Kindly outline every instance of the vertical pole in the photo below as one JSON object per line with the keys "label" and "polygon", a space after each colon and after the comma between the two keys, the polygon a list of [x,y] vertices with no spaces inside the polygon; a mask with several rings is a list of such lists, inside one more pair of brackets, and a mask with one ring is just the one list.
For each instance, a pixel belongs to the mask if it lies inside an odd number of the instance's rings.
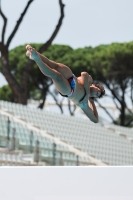
{"label": "vertical pole", "polygon": [[33,131],[31,131],[30,136],[30,153],[33,153]]}
{"label": "vertical pole", "polygon": [[16,130],[17,129],[13,128],[13,133],[11,146],[11,150],[15,150],[15,145],[16,147],[15,140],[15,136]]}
{"label": "vertical pole", "polygon": [[56,164],[56,145],[57,144],[53,143],[53,166],[57,165]]}
{"label": "vertical pole", "polygon": [[36,144],[35,157],[35,162],[38,163],[39,161],[39,141],[37,139]]}
{"label": "vertical pole", "polygon": [[10,137],[10,120],[8,116],[7,127],[7,140],[9,143]]}
{"label": "vertical pole", "polygon": [[63,166],[64,165],[63,161],[63,157],[62,159],[63,155],[63,152],[60,152],[60,166]]}
{"label": "vertical pole", "polygon": [[76,158],[77,156],[77,166],[79,166],[79,156],[77,154]]}
{"label": "vertical pole", "polygon": [[10,120],[8,116],[7,125],[7,149],[10,150],[10,142],[9,144],[10,140]]}

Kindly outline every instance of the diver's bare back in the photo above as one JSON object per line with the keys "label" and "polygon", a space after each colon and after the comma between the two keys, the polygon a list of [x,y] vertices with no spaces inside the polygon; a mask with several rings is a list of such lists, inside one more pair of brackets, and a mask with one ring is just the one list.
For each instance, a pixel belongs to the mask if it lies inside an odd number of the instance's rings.
{"label": "diver's bare back", "polygon": [[67,97],[72,101],[73,101],[74,104],[78,105],[78,103],[79,105],[81,98],[82,100],[85,95],[84,82],[82,76],[78,77],[75,77],[76,83],[76,89],[75,87],[74,92],[72,96],[71,97]]}

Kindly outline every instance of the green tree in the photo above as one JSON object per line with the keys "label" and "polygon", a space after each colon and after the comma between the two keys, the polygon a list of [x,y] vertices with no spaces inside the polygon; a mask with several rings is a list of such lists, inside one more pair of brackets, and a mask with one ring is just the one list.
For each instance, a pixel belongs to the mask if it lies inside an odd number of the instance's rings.
{"label": "green tree", "polygon": [[[133,106],[133,42],[129,42],[131,43],[114,43],[110,45],[107,45],[96,48],[94,54],[92,54],[91,61],[91,66],[95,69],[94,72],[94,76],[96,80],[102,82],[110,92],[111,94],[109,97],[112,99],[117,108],[119,112],[120,118],[119,117],[120,125],[125,126],[129,126],[130,124],[133,120],[133,112],[129,107],[129,103]],[[132,120],[127,121],[126,118],[126,110],[129,110],[128,111],[132,117]],[[114,117],[109,114],[106,109],[105,110],[108,114],[114,123],[116,123]],[[127,101],[127,97],[130,102],[128,103]]]}
{"label": "green tree", "polygon": [[[126,126],[131,127],[133,127],[133,117],[132,113],[126,112],[125,117],[125,122]],[[116,119],[115,124],[120,125],[121,123],[121,116],[120,116]]]}
{"label": "green tree", "polygon": [[[133,42],[128,43],[121,43],[123,44],[116,43],[109,45],[101,45],[94,48],[90,47],[80,48],[75,50],[68,46],[62,45],[51,45],[45,53],[45,56],[57,62],[60,62],[68,65],[76,76],[80,76],[82,71],[86,71],[91,74],[95,82],[100,82],[110,91],[111,95],[105,95],[111,98],[116,106],[120,116],[119,120],[119,124],[123,126],[129,126],[132,122],[133,111],[129,107],[128,102],[133,106]],[[46,95],[45,91],[49,92],[53,97],[55,101],[63,114],[62,103],[62,99],[59,103],[57,92],[51,92],[44,87],[50,88],[48,87],[53,83],[43,75],[35,64],[34,64],[30,73],[30,77],[28,87],[28,98],[38,99],[42,99],[42,105],[39,106],[43,107],[45,101]],[[9,52],[9,58],[11,66],[11,73],[14,74],[20,84],[21,82],[21,74],[23,71],[23,67],[27,60],[24,50],[24,46],[16,48]],[[112,120],[116,125],[118,122],[108,111],[105,107],[101,105],[98,100],[98,104],[102,107]],[[70,114],[74,115],[75,106],[72,112],[72,110],[69,102],[69,106]],[[40,44],[33,44],[34,48],[39,48]],[[127,110],[131,117],[128,121],[127,114]],[[17,54],[22,55],[17,57]],[[127,103],[127,98],[129,99]]]}
{"label": "green tree", "polygon": [[6,101],[14,102],[14,96],[10,87],[8,86],[10,85],[4,85],[4,86],[0,88],[0,99]]}

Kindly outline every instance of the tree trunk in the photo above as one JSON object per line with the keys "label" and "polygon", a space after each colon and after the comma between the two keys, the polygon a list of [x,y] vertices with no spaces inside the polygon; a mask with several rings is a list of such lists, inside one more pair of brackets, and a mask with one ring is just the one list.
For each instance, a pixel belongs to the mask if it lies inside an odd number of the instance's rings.
{"label": "tree trunk", "polygon": [[[20,86],[19,84],[13,75],[11,74],[9,61],[8,54],[8,50],[9,46],[17,31],[30,5],[34,0],[29,0],[27,3],[27,4],[19,18],[12,32],[7,40],[7,43],[4,42],[6,29],[7,23],[7,19],[2,11],[1,4],[0,7],[0,16],[2,17],[4,24],[2,30],[2,35],[0,43],[1,60],[2,64],[2,73],[5,77],[9,85],[13,92],[15,98],[15,102],[18,103],[26,105],[27,104],[28,94],[27,88],[31,70],[33,65],[33,61],[29,61],[25,67],[22,76],[22,81]],[[49,47],[56,36],[62,24],[62,21],[64,17],[64,5],[62,2],[62,0],[59,0],[60,12],[60,17],[54,31],[51,36],[49,40],[44,44],[42,46],[39,50],[39,52],[43,52],[44,51]]]}

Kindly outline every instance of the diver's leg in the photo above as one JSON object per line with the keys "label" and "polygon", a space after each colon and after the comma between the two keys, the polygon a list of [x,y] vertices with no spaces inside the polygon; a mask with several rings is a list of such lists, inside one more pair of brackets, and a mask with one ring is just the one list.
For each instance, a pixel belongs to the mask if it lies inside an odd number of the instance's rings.
{"label": "diver's leg", "polygon": [[64,95],[66,95],[70,93],[71,92],[71,88],[69,83],[65,77],[58,71],[49,67],[47,64],[43,63],[43,62],[37,52],[31,47],[27,50],[26,54],[30,59],[34,60],[40,69],[42,73],[48,77],[50,77],[52,79],[54,84],[55,84],[57,90]]}
{"label": "diver's leg", "polygon": [[[61,63],[58,63],[49,59],[43,55],[36,51],[37,53],[40,57],[44,64],[47,64],[50,68],[54,69],[59,72],[67,79],[71,77],[73,73],[72,73],[71,69],[67,66]],[[31,48],[34,49],[29,45],[27,45],[26,48],[27,50]]]}

